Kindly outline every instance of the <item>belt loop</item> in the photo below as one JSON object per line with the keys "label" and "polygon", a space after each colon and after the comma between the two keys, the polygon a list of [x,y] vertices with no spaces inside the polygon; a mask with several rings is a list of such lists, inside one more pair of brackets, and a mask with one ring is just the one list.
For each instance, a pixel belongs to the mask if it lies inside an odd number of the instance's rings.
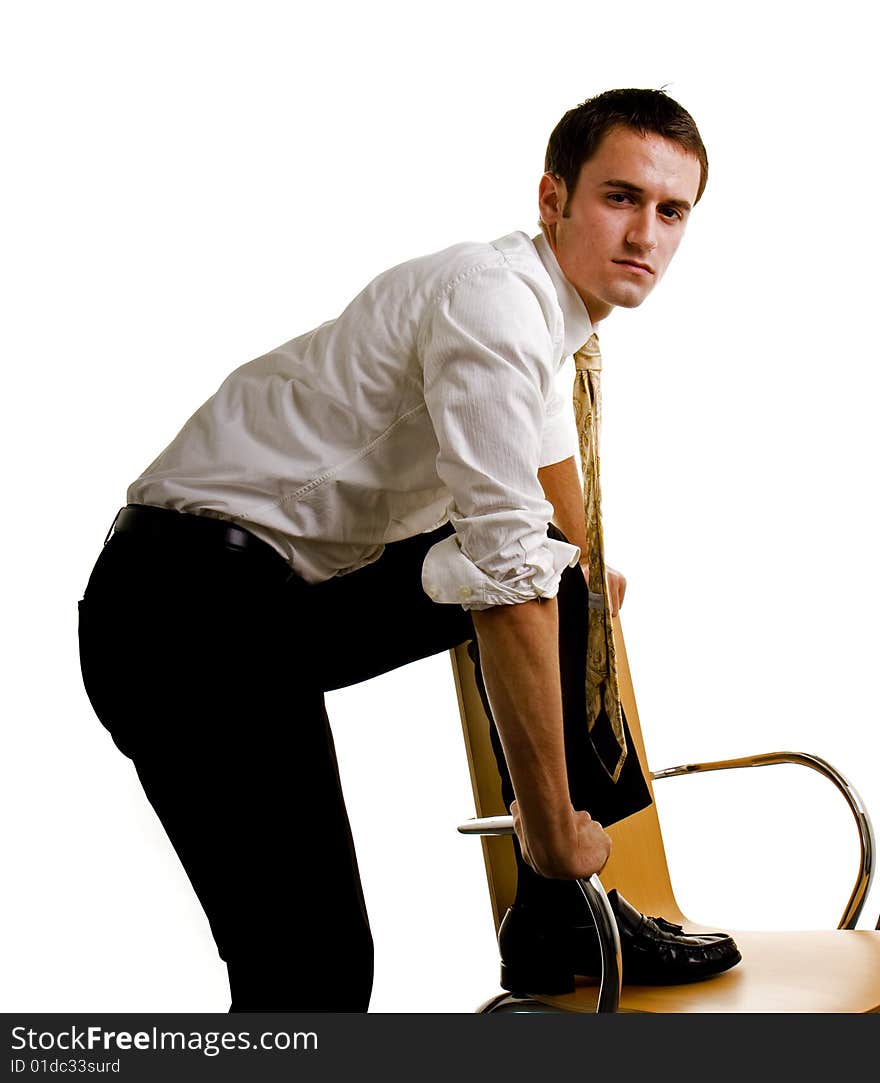
{"label": "belt loop", "polygon": [[105,537],[103,545],[106,546],[112,533],[120,514],[123,509],[121,507],[117,512],[112,521]]}

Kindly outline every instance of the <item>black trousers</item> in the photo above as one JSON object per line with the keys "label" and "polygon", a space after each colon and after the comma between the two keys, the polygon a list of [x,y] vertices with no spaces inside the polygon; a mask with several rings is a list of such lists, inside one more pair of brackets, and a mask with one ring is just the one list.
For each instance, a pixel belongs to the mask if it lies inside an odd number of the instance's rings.
{"label": "black trousers", "polygon": [[[230,978],[233,1011],[367,1011],[372,983],[372,940],[323,695],[474,638],[471,616],[459,606],[433,603],[420,587],[421,567],[428,548],[452,531],[447,527],[387,546],[380,560],[354,573],[312,586],[291,574],[286,562],[266,545],[236,551],[203,539],[114,533],[99,556],[80,605],[80,655],[85,686],[98,718],[134,766],[203,906]],[[649,796],[634,753],[614,786],[597,763],[585,729],[583,679],[588,594],[577,567],[563,574],[559,595],[560,643],[567,757],[573,802],[607,825],[647,805]],[[518,853],[521,899],[563,905],[574,884],[542,879],[526,866]],[[514,797],[496,733],[494,741],[506,804]]]}

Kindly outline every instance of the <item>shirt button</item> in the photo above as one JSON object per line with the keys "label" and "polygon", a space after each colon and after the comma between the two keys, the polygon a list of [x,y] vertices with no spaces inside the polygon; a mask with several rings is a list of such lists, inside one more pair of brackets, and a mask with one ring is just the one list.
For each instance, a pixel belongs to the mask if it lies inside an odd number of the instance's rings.
{"label": "shirt button", "polygon": [[463,585],[459,588],[459,596],[462,598],[470,598],[473,592],[469,586]]}

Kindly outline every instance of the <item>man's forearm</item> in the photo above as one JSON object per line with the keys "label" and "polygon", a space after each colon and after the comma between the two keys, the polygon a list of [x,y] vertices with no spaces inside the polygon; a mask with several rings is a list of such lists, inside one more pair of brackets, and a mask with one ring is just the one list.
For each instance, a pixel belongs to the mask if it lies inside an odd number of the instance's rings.
{"label": "man's forearm", "polygon": [[481,665],[491,707],[509,769],[519,811],[524,824],[531,863],[544,875],[564,878],[589,875],[599,869],[607,856],[606,839],[596,825],[585,826],[586,813],[575,814],[570,801],[565,758],[558,652],[558,612],[555,598],[471,611],[480,646]]}
{"label": "man's forearm", "polygon": [[570,808],[563,739],[562,708],[558,656],[558,615],[555,598],[471,612],[479,642],[482,669],[488,695],[519,805],[526,817],[543,818],[551,830],[555,821],[563,825]]}

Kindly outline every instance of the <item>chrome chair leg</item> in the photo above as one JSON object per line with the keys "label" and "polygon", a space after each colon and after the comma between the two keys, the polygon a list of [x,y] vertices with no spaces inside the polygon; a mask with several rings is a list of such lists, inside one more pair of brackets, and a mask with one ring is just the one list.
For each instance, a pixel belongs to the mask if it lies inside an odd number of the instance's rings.
{"label": "chrome chair leg", "polygon": [[[577,882],[597,929],[601,955],[601,974],[596,1013],[613,1013],[618,1011],[622,982],[622,966],[619,934],[615,918],[605,891],[598,876],[594,874],[588,878],[579,878]],[[463,834],[486,835],[514,835],[512,816],[496,816],[471,819],[460,825],[457,830]],[[524,1007],[525,1002],[536,1003],[529,998],[519,998],[522,1007],[516,1008],[517,997],[506,993],[487,1001],[478,1011],[483,1012],[537,1010]]]}

